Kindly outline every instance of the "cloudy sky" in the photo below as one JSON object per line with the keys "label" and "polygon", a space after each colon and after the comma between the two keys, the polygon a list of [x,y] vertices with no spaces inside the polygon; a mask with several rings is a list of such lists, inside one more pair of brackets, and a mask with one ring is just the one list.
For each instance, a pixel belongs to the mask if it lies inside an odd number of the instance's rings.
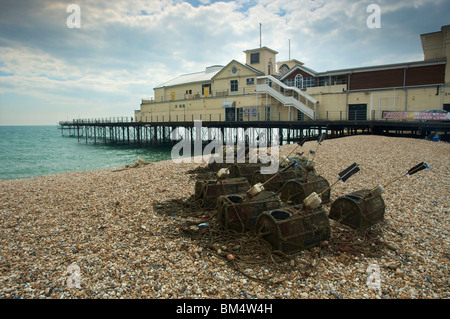
{"label": "cloudy sky", "polygon": [[[450,0],[252,0],[220,1],[196,0],[186,1],[168,0],[0,0],[0,125],[56,125],[58,121],[80,118],[94,118],[132,116],[143,98],[153,97],[153,87],[182,74],[201,71],[207,66],[219,64],[224,65],[234,59],[245,63],[244,50],[260,47],[260,22],[262,44],[279,52],[277,61],[289,59],[289,40],[291,57],[304,62],[307,67],[317,71],[422,60],[423,56],[419,34],[439,31],[441,26],[450,24]],[[369,4],[378,4],[381,15],[381,28],[368,28],[367,19],[374,12],[366,12]],[[66,9],[72,4],[77,4],[80,9],[79,20],[74,17],[75,11]]]}

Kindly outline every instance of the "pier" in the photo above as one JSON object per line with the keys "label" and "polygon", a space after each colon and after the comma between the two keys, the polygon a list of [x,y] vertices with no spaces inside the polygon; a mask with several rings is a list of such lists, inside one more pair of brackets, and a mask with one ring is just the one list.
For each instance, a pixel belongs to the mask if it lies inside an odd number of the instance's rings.
{"label": "pier", "polygon": [[[429,121],[425,122],[415,121],[381,120],[328,120],[304,121],[201,121],[202,130],[198,131],[195,120],[189,121],[135,121],[130,117],[118,117],[105,119],[77,119],[70,121],[59,121],[59,128],[62,136],[76,137],[80,142],[110,145],[174,145],[183,137],[179,136],[173,136],[172,132],[176,129],[191,135],[191,141],[196,137],[201,137],[202,141],[206,143],[222,135],[225,143],[232,143],[231,138],[237,142],[239,132],[251,128],[256,130],[260,129],[268,131],[268,136],[272,136],[272,130],[278,129],[278,145],[287,144],[305,139],[310,140],[315,139],[320,133],[326,133],[328,139],[360,134],[370,134],[402,137],[423,138],[438,134],[440,140],[449,141],[450,121]],[[274,141],[269,140],[268,146]]]}

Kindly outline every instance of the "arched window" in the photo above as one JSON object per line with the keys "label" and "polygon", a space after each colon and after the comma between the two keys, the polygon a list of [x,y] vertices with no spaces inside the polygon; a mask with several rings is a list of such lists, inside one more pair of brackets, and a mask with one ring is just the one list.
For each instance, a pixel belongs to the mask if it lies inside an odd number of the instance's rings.
{"label": "arched window", "polygon": [[302,89],[303,85],[303,76],[301,74],[297,74],[295,77],[295,87],[300,88],[298,89]]}
{"label": "arched window", "polygon": [[272,75],[271,74],[272,63],[270,61],[268,64],[268,75]]}

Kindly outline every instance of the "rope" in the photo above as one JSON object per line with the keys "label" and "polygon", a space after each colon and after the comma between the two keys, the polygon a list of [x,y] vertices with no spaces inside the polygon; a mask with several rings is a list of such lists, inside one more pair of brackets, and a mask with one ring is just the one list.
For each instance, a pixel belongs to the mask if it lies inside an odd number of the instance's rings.
{"label": "rope", "polygon": [[[263,239],[261,235],[255,231],[250,231],[241,233],[231,230],[224,229],[219,225],[212,223],[204,230],[192,230],[191,227],[197,222],[186,221],[185,226],[180,228],[180,233],[184,236],[197,240],[203,248],[211,250],[219,257],[226,260],[235,270],[252,280],[272,284],[278,284],[292,277],[293,275],[292,266],[290,266],[291,258],[280,251],[273,251],[269,243]],[[248,273],[247,268],[251,268],[255,273],[259,273],[256,268],[260,268],[260,273],[269,270],[269,275],[253,274]],[[225,257],[231,253],[235,259],[229,260]],[[220,255],[217,249],[221,249],[223,251]]]}
{"label": "rope", "polygon": [[340,254],[344,252],[357,256],[363,255],[367,257],[374,257],[378,258],[384,256],[384,251],[387,246],[386,243],[379,240],[382,232],[382,225],[373,226],[367,229],[354,229],[341,224],[342,228],[334,227],[331,233],[330,243],[331,251],[334,251],[336,255]]}
{"label": "rope", "polygon": [[[245,226],[242,220],[240,215],[236,209],[236,207],[232,201],[226,196],[222,197],[229,202],[233,208],[240,223],[242,232],[246,231],[245,230]],[[225,207],[223,207],[223,208],[229,210]],[[227,229],[228,231],[228,228]]]}

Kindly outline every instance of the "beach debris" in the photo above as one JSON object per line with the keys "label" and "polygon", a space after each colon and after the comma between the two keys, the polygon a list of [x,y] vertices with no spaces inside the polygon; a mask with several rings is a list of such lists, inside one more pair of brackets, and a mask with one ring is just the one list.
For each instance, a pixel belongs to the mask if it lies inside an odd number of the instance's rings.
{"label": "beach debris", "polygon": [[145,161],[140,157],[138,156],[137,160],[134,163],[123,166],[116,169],[112,170],[112,172],[116,172],[134,168],[138,168],[153,164],[150,162]]}

